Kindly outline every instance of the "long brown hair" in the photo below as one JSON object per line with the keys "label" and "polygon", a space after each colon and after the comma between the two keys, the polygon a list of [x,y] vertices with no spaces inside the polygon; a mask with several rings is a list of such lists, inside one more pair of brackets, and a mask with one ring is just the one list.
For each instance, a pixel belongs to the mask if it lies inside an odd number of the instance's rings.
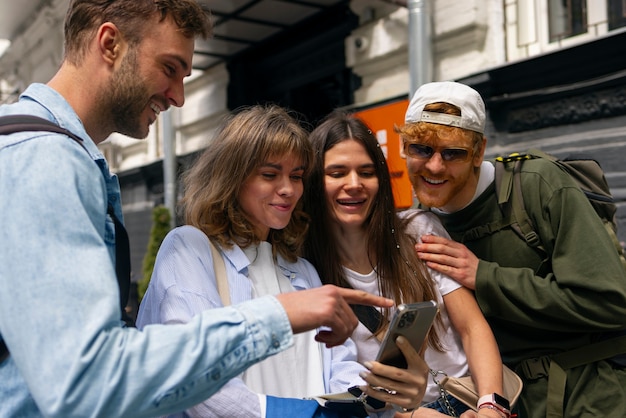
{"label": "long brown hair", "polygon": [[[368,245],[376,256],[376,261],[371,264],[379,278],[378,285],[381,294],[394,300],[399,304],[428,300],[437,300],[435,286],[423,262],[418,258],[414,248],[415,239],[404,231],[411,219],[402,219],[397,215],[389,171],[385,157],[375,136],[363,121],[344,112],[332,112],[309,136],[314,149],[315,157],[310,180],[306,185],[304,195],[305,209],[311,217],[312,223],[305,245],[305,256],[316,268],[323,282],[343,287],[349,287],[333,236],[329,210],[325,199],[324,182],[325,153],[339,142],[353,139],[362,145],[374,163],[379,185],[378,192],[369,216],[365,223]],[[442,345],[433,326],[433,332],[429,333],[429,344],[434,348],[440,350]],[[379,334],[385,328],[389,318],[389,310],[383,310],[384,322],[375,334]]]}
{"label": "long brown hair", "polygon": [[[244,107],[228,117],[217,134],[191,168],[183,174],[184,194],[181,205],[186,223],[196,227],[226,248],[232,247],[233,242],[242,247],[259,242],[253,226],[244,213],[237,200],[244,181],[260,166],[274,157],[290,154],[299,159],[305,168],[305,181],[310,170],[312,159],[312,149],[307,137],[308,133],[300,125],[295,117],[283,108],[274,105],[260,106]],[[288,260],[294,261],[302,246],[308,227],[308,217],[302,209],[302,200],[295,207],[288,225],[282,230],[271,230],[267,240],[272,244],[274,253],[278,252]]]}

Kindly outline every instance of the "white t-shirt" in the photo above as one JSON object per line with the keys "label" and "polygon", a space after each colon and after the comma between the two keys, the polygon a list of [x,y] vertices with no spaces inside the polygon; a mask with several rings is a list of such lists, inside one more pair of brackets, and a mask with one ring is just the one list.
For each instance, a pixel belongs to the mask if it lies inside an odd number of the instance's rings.
{"label": "white t-shirt", "polygon": [[[428,269],[437,286],[437,297],[444,330],[438,329],[440,339],[446,351],[440,352],[430,347],[425,351],[425,359],[430,368],[435,371],[443,371],[450,376],[460,377],[468,374],[467,359],[462,344],[460,336],[451,326],[443,300],[442,296],[460,288],[460,284],[449,277],[433,270]],[[434,214],[418,210],[408,210],[400,213],[400,216],[404,217],[420,211],[412,220],[408,227],[407,232],[418,238],[422,235],[434,235],[450,237]],[[351,336],[358,348],[358,361],[361,362],[374,360],[381,344],[364,325],[360,323]],[[366,275],[360,274],[352,270],[344,268],[347,280],[353,288],[362,290],[379,295],[376,272],[373,271]],[[429,403],[439,398],[439,389],[433,381],[429,379],[427,390],[423,399],[423,403]]]}

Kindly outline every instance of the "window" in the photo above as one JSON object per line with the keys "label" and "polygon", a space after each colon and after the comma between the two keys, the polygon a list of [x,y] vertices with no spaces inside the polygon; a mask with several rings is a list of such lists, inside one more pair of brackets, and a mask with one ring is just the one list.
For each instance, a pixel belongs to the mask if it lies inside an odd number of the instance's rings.
{"label": "window", "polygon": [[607,13],[609,17],[609,30],[613,30],[622,27],[626,26],[626,0],[608,0],[607,9]]}
{"label": "window", "polygon": [[591,41],[600,36],[604,36],[613,31],[620,31],[626,28],[626,0],[504,0],[505,13],[506,49],[507,60],[517,60]]}
{"label": "window", "polygon": [[587,17],[586,0],[548,0],[549,28],[549,32],[550,42],[554,42],[587,32]]}

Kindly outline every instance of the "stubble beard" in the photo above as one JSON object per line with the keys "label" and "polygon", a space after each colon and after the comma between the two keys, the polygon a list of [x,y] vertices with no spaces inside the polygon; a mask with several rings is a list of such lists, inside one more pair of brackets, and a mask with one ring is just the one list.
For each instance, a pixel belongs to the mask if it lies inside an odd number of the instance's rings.
{"label": "stubble beard", "polygon": [[142,139],[146,137],[148,133],[149,127],[142,125],[141,117],[147,106],[150,98],[142,78],[138,73],[137,56],[135,51],[129,51],[119,68],[113,75],[111,79],[111,92],[105,93],[108,97],[103,98],[103,101],[107,103],[109,107],[102,107],[103,111],[108,111],[114,131],[129,136],[133,138]]}
{"label": "stubble beard", "polygon": [[459,197],[467,194],[466,189],[469,185],[471,176],[471,172],[467,172],[452,178],[448,178],[448,184],[443,188],[439,190],[428,190],[426,187],[422,188],[419,187],[424,180],[419,174],[412,175],[410,179],[417,199],[423,206],[441,209],[447,212],[449,211],[449,205],[456,206],[459,202]]}

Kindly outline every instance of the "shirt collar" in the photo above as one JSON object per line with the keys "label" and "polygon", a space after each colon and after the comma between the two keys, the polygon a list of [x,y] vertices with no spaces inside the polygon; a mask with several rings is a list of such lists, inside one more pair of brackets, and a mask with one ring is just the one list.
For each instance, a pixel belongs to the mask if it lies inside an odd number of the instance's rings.
{"label": "shirt collar", "polygon": [[87,151],[94,160],[104,160],[104,156],[97,147],[95,143],[87,133],[80,119],[72,107],[62,95],[47,85],[39,83],[32,83],[20,96],[20,101],[29,101],[37,103],[42,109],[41,113],[30,108],[28,113],[45,118],[53,122],[77,135],[83,139],[83,144]]}

